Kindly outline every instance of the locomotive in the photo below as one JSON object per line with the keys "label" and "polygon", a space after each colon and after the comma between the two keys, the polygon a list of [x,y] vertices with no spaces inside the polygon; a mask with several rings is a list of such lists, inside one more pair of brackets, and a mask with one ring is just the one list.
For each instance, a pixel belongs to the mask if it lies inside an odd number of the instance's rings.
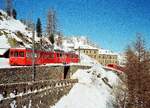
{"label": "locomotive", "polygon": [[[66,52],[58,50],[59,51],[49,51],[35,50],[34,57],[34,61],[35,65],[49,64],[52,63],[62,63],[66,64],[73,63],[78,63],[80,61],[79,57],[76,53],[72,52]],[[12,66],[31,66],[33,61],[32,53],[32,49],[26,48],[10,48],[9,53],[9,64]]]}

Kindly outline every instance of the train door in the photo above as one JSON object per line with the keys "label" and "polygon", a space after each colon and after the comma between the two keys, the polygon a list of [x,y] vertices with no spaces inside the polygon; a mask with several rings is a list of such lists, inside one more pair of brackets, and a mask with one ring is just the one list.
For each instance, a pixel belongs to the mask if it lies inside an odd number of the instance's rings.
{"label": "train door", "polygon": [[32,50],[26,50],[26,65],[32,65]]}

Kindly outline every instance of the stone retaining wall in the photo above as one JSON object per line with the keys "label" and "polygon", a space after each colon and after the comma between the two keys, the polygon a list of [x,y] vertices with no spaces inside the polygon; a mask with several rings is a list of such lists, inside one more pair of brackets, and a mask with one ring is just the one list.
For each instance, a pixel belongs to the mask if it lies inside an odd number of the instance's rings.
{"label": "stone retaining wall", "polygon": [[17,106],[12,108],[23,108],[23,106],[26,108],[48,108],[53,105],[63,96],[68,93],[74,84],[77,83],[77,80],[71,80],[70,77],[73,73],[77,71],[77,69],[86,69],[90,68],[90,66],[72,65],[62,66],[64,65],[55,65],[57,66],[51,65],[53,66],[36,66],[36,73],[35,80],[33,83],[32,78],[32,67],[20,67],[6,68],[0,69],[0,108],[11,108],[11,106]]}
{"label": "stone retaining wall", "polygon": [[0,108],[9,108],[12,106],[10,105],[17,106],[17,108],[22,108],[24,105],[27,108],[31,105],[32,107],[30,108],[48,108],[53,105],[63,96],[68,93],[74,84],[78,82],[77,81],[76,79],[72,80],[52,80],[39,81],[33,82],[25,82],[21,83],[5,84],[6,85],[2,84],[0,86],[0,94],[3,98],[0,101]]}
{"label": "stone retaining wall", "polygon": [[[43,80],[49,80],[51,79],[60,80],[65,78],[70,79],[70,76],[75,72],[76,72],[77,69],[86,69],[91,67],[89,66],[73,65],[71,66],[67,65],[68,66],[58,65],[55,65],[51,66],[36,66],[35,69],[36,70],[35,79],[36,81]],[[32,69],[34,69],[30,66],[26,67],[18,67],[8,68],[4,68],[0,69],[0,84],[9,83],[23,82],[32,81]],[[69,70],[68,68],[67,73],[65,73],[66,69],[66,67],[67,67],[69,66]],[[66,74],[66,77],[63,76]]]}

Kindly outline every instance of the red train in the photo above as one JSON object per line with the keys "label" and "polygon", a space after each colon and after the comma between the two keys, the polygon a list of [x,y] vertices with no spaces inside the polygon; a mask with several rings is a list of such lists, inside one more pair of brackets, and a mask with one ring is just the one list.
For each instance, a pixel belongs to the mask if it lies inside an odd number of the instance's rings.
{"label": "red train", "polygon": [[110,69],[115,70],[120,73],[123,73],[125,70],[125,68],[116,64],[107,64],[107,69]]}
{"label": "red train", "polygon": [[[78,55],[72,52],[56,51],[47,51],[35,50],[35,65],[47,64],[52,63],[63,63],[67,64],[72,63],[78,63],[80,60]],[[32,55],[32,49],[22,48],[10,48],[9,57],[9,61],[10,65],[13,65],[18,66],[16,65],[24,66],[28,66],[32,65],[32,60],[33,62]]]}

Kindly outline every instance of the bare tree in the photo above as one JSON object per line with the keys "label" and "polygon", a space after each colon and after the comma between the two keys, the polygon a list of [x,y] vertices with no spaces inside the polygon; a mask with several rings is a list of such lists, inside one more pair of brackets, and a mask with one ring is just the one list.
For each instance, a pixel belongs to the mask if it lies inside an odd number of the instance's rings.
{"label": "bare tree", "polygon": [[54,10],[50,9],[49,8],[47,15],[47,29],[46,27],[48,36],[50,36],[50,35],[55,33],[56,31],[56,12]]}
{"label": "bare tree", "polygon": [[128,100],[129,98],[128,106],[126,107],[131,108],[146,108],[150,107],[150,92],[148,92],[150,88],[150,83],[149,85],[150,79],[150,61],[149,54],[145,47],[145,43],[143,39],[142,40],[142,35],[138,33],[137,35],[137,39],[134,43],[132,47],[128,47],[126,53],[127,58],[126,69],[127,78],[128,94]]}
{"label": "bare tree", "polygon": [[52,38],[56,32],[56,12],[54,10],[50,9],[49,8],[47,15],[47,27],[46,27],[48,38],[49,36],[50,40],[52,40],[51,42],[53,45],[54,41],[53,43],[54,38],[53,40]]}
{"label": "bare tree", "polygon": [[12,0],[7,0],[5,1],[6,3],[6,11],[9,16],[12,16],[12,11],[13,7],[12,4]]}

